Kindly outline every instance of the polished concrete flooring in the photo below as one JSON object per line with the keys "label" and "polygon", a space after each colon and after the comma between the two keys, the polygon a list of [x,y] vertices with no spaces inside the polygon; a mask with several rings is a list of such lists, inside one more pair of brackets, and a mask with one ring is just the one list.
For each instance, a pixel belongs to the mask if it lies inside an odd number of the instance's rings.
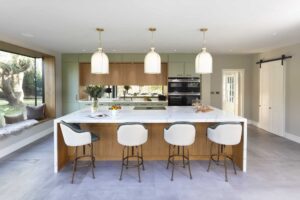
{"label": "polished concrete flooring", "polygon": [[71,165],[66,166],[60,174],[53,174],[53,137],[49,136],[5,158],[0,160],[0,200],[23,200],[74,199],[78,200],[93,199],[120,200],[147,199],[180,200],[185,199],[190,200],[195,199],[228,199],[232,200],[257,199],[287,200],[300,199],[300,144],[295,143],[250,126],[248,140],[248,173],[239,172],[237,176],[233,174],[233,168],[229,168],[229,182],[224,182],[224,172],[222,167],[213,165],[210,173],[206,172],[208,161],[193,161],[191,166],[194,179],[189,180],[187,170],[182,168],[175,169],[174,182],[170,181],[171,170],[166,170],[166,161],[149,161],[145,163],[146,170],[142,172],[142,183],[138,183],[136,169],[124,170],[123,180],[119,182],[120,162],[96,162],[96,179],[92,179],[90,168],[80,168],[76,175],[74,185],[70,184],[71,172]]}

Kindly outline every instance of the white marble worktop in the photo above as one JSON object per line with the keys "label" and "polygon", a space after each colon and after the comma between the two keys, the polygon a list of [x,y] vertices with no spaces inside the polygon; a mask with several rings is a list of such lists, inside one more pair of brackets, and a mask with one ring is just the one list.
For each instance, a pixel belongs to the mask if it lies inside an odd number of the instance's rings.
{"label": "white marble worktop", "polygon": [[[122,109],[118,111],[117,115],[113,116],[111,111],[106,107],[100,107],[99,111],[95,113],[91,113],[90,108],[85,108],[81,110],[74,112],[59,118],[55,120],[55,124],[62,120],[72,123],[118,123],[131,122],[154,123],[169,123],[181,121],[196,122],[247,122],[247,119],[228,113],[214,107],[212,111],[204,113],[200,112],[196,113],[192,106],[166,106],[166,110],[133,110],[134,106],[129,106],[127,107],[122,107]],[[103,115],[103,117],[97,117],[97,115]]]}
{"label": "white marble worktop", "polygon": [[[90,108],[85,108],[61,117],[54,120],[54,172],[57,173],[58,171],[58,138],[57,131],[58,123],[62,120],[71,123],[119,123],[130,122],[153,123],[170,123],[183,121],[188,122],[198,123],[213,122],[243,122],[243,171],[246,172],[247,160],[247,119],[228,113],[214,107],[212,111],[204,113],[200,112],[196,113],[192,106],[166,106],[166,110],[133,110],[134,106],[123,106],[116,116],[112,116],[112,112],[110,111],[108,106],[106,107],[102,106],[99,111],[91,116]],[[98,114],[107,115],[104,117],[93,117]]]}

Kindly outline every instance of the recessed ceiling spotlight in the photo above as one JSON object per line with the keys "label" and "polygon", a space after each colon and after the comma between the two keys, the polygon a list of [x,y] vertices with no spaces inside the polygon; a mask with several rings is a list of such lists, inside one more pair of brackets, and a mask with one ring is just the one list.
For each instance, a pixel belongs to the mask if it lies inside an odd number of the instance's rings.
{"label": "recessed ceiling spotlight", "polygon": [[34,37],[34,35],[30,33],[21,33],[21,35],[25,37],[32,38]]}

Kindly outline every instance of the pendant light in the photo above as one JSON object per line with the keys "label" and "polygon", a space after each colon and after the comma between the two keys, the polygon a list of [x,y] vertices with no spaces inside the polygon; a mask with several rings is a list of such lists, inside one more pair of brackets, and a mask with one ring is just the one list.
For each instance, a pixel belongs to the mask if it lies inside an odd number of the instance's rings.
{"label": "pendant light", "polygon": [[149,51],[145,57],[144,62],[144,73],[151,74],[160,74],[161,72],[161,59],[159,54],[155,52],[155,48],[153,46],[153,35],[156,30],[156,28],[149,28],[149,30],[152,34],[151,47],[152,45],[150,52]]}
{"label": "pendant light", "polygon": [[102,47],[101,34],[104,30],[105,29],[99,28],[95,29],[99,32],[99,46],[98,51],[97,51],[92,55],[91,62],[91,73],[94,74],[108,74],[109,72],[109,61],[107,56],[103,51]]}
{"label": "pendant light", "polygon": [[202,51],[196,56],[195,63],[195,72],[201,74],[207,74],[212,73],[212,64],[213,62],[212,57],[210,53],[206,51],[206,47],[205,46],[206,42],[205,37],[205,32],[209,29],[205,28],[203,28],[199,30],[202,32],[203,32],[203,44]]}

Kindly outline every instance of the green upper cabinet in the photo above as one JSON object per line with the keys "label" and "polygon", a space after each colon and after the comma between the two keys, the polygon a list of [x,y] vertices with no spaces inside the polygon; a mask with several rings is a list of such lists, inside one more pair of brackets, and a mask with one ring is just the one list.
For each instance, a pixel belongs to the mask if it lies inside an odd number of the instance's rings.
{"label": "green upper cabinet", "polygon": [[201,75],[195,73],[195,63],[193,62],[185,62],[185,69],[184,67],[185,71],[185,76],[190,77],[197,77]]}
{"label": "green upper cabinet", "polygon": [[184,62],[172,62],[168,63],[168,77],[180,77],[184,76]]}
{"label": "green upper cabinet", "polygon": [[168,77],[195,77],[199,76],[199,75],[195,73],[195,67],[193,62],[170,62],[168,65]]}

